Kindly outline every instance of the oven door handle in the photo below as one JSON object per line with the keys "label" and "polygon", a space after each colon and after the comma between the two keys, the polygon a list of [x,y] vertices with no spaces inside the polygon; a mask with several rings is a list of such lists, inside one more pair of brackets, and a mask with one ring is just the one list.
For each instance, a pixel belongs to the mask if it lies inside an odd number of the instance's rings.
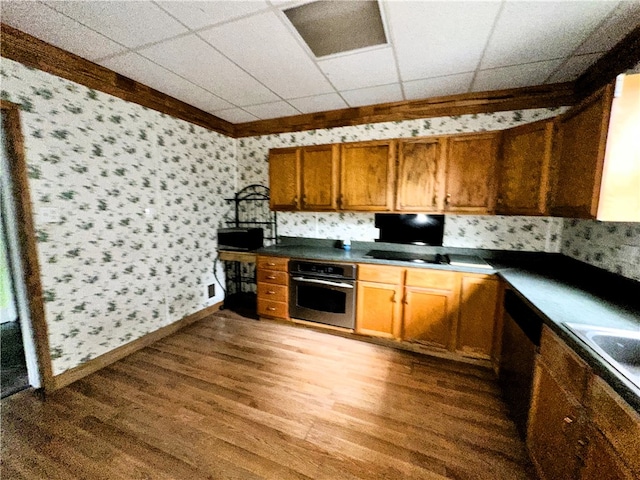
{"label": "oven door handle", "polygon": [[292,279],[299,282],[319,284],[324,285],[337,287],[344,288],[352,289],[355,287],[352,285],[347,283],[326,281],[328,280],[311,279],[302,277],[292,277]]}

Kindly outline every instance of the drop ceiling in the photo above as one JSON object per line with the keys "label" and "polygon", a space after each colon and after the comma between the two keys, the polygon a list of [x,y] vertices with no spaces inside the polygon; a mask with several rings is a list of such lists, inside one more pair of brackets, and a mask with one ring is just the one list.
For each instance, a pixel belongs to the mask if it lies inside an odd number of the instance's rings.
{"label": "drop ceiling", "polygon": [[40,39],[110,69],[232,123],[238,123],[359,106],[472,92],[572,81],[640,23],[640,1],[425,1],[381,0],[379,4],[388,43],[316,58],[283,11],[310,2],[266,0],[204,1],[1,1],[0,21]]}

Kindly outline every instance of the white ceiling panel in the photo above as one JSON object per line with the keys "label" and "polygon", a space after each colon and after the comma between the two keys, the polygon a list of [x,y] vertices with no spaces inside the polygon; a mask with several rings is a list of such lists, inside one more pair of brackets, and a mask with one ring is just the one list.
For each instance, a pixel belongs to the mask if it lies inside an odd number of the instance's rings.
{"label": "white ceiling panel", "polygon": [[401,77],[403,81],[449,75],[476,70],[500,6],[500,2],[431,2],[399,1],[386,3],[392,40],[395,45]]}
{"label": "white ceiling panel", "polygon": [[245,107],[244,109],[261,119],[265,119],[282,117],[300,114],[296,109],[286,102],[282,101],[269,103]]}
{"label": "white ceiling panel", "polygon": [[554,83],[572,81],[574,80],[598,59],[601,55],[596,53],[597,54],[589,54],[571,57],[552,74],[548,79],[546,83]]}
{"label": "white ceiling panel", "polygon": [[632,29],[640,25],[640,1],[624,1],[620,3],[613,13],[574,53],[578,55],[589,53],[608,51],[627,35]]}
{"label": "white ceiling panel", "polygon": [[473,84],[472,91],[486,91],[522,87],[542,84],[547,78],[562,62],[562,60],[554,60],[527,64],[479,71]]}
{"label": "white ceiling panel", "polygon": [[303,98],[289,100],[290,105],[291,104],[302,113],[311,113],[347,108],[348,106],[342,98],[337,93],[333,93],[327,94]]}
{"label": "white ceiling panel", "polygon": [[352,54],[338,56],[317,62],[337,90],[350,90],[393,83],[399,81],[393,53],[391,47],[384,47]]}
{"label": "white ceiling panel", "polygon": [[411,81],[403,83],[406,100],[415,100],[439,96],[459,94],[468,92],[475,72],[468,72],[461,74]]}
{"label": "white ceiling panel", "polygon": [[218,24],[227,21],[258,11],[263,10],[269,6],[264,0],[223,1],[177,1],[160,1],[156,3],[162,8],[188,27],[192,29],[198,29],[210,25]]}
{"label": "white ceiling panel", "polygon": [[35,2],[12,2],[2,1],[0,6],[2,22],[58,47],[90,60],[99,58],[127,50],[124,46],[119,44],[43,4]]}
{"label": "white ceiling panel", "polygon": [[171,72],[136,53],[127,53],[100,62],[101,65],[175,98],[210,113],[216,110],[232,108],[233,105]]}
{"label": "white ceiling panel", "polygon": [[258,120],[258,118],[243,110],[239,108],[231,109],[213,112],[216,116],[225,120],[232,123],[241,123],[253,121]]}
{"label": "white ceiling panel", "polygon": [[507,1],[500,15],[484,55],[481,65],[482,69],[519,64],[566,57],[570,55],[605,18],[616,6],[616,2],[588,1],[522,2],[518,1]]}
{"label": "white ceiling panel", "polygon": [[218,52],[203,40],[194,34],[175,39],[140,50],[140,54],[174,72],[235,105],[240,106],[277,101],[278,97],[264,86]]}
{"label": "white ceiling panel", "polygon": [[399,84],[393,84],[389,85],[378,86],[355,90],[340,92],[342,96],[348,103],[350,107],[355,107],[383,103],[395,102],[403,100],[402,91]]}
{"label": "white ceiling panel", "polygon": [[302,47],[295,39],[275,13],[270,11],[229,23],[200,32],[200,36],[283,98],[287,99],[334,92],[330,84]]}
{"label": "white ceiling panel", "polygon": [[186,28],[153,3],[146,1],[51,1],[45,3],[56,10],[99,32],[115,41],[132,48],[174,36],[186,32]]}

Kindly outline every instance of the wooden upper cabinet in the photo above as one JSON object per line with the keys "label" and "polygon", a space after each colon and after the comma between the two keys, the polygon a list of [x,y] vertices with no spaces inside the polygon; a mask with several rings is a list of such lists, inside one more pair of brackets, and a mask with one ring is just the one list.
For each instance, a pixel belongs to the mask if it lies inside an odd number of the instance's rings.
{"label": "wooden upper cabinet", "polygon": [[447,137],[445,191],[445,212],[453,212],[486,214],[493,213],[495,206],[495,178],[498,148],[500,139],[500,132],[485,132],[473,134],[458,135]]}
{"label": "wooden upper cabinet", "polygon": [[444,163],[444,152],[442,146],[442,140],[438,138],[425,138],[421,139],[402,140],[398,141],[398,162],[396,210],[401,211],[437,212],[442,211],[444,204],[443,183]]}
{"label": "wooden upper cabinet", "polygon": [[504,131],[501,152],[498,159],[498,194],[496,210],[498,214],[532,215],[547,215],[547,205],[549,190],[549,171],[552,151],[554,127],[552,119],[524,125],[510,129]]}
{"label": "wooden upper cabinet", "polygon": [[337,209],[337,196],[339,153],[339,144],[303,147],[301,153],[300,165],[301,177],[301,210],[320,211]]}
{"label": "wooden upper cabinet", "polygon": [[345,144],[341,145],[340,188],[338,207],[343,210],[378,211],[389,211],[393,209],[395,173],[395,140],[385,141],[364,142]]}
{"label": "wooden upper cabinet", "polygon": [[559,118],[558,122],[557,143],[554,155],[554,185],[550,211],[551,215],[579,218],[595,218],[597,214],[604,160],[607,135],[613,91],[613,85],[608,85]]}
{"label": "wooden upper cabinet", "polygon": [[299,194],[300,188],[299,180],[300,162],[300,148],[284,148],[282,149],[271,149],[269,153],[270,207],[273,210],[297,210],[300,206],[300,198]]}

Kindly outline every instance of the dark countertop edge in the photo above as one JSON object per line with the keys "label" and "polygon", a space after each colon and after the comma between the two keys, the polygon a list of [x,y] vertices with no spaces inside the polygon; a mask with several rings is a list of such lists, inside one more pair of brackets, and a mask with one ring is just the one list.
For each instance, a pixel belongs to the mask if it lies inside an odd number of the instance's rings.
{"label": "dark countertop edge", "polygon": [[[527,252],[505,252],[502,256],[500,251],[475,249],[463,249],[444,247],[437,247],[437,251],[460,251],[470,254],[476,254],[492,265],[493,269],[465,267],[437,264],[416,264],[399,261],[380,260],[364,256],[365,249],[357,248],[349,252],[325,244],[321,245],[297,245],[292,243],[277,246],[265,247],[256,251],[258,255],[285,257],[302,260],[318,260],[398,266],[406,268],[424,268],[462,272],[465,273],[499,275],[541,319],[555,333],[599,376],[634,409],[640,414],[640,390],[598,354],[562,325],[561,321],[554,320],[548,316],[529,299],[525,291],[521,291],[508,280],[508,273],[519,263],[518,258],[526,259],[523,268],[517,268],[522,273],[527,273],[527,266],[537,271],[537,259],[552,258],[581,271],[592,270],[610,279],[615,279],[615,274],[591,266],[557,253]],[[571,278],[560,278],[561,282],[571,284]],[[580,285],[586,292],[592,293],[588,287]]]}
{"label": "dark countertop edge", "polygon": [[614,367],[580,339],[562,325],[562,322],[555,321],[542,312],[535,304],[530,301],[526,294],[521,291],[511,284],[508,279],[504,277],[504,272],[498,272],[498,274],[511,288],[542,320],[544,325],[548,327],[559,337],[590,367],[594,374],[599,376],[634,409],[640,414],[640,389],[634,385],[620,373]]}

